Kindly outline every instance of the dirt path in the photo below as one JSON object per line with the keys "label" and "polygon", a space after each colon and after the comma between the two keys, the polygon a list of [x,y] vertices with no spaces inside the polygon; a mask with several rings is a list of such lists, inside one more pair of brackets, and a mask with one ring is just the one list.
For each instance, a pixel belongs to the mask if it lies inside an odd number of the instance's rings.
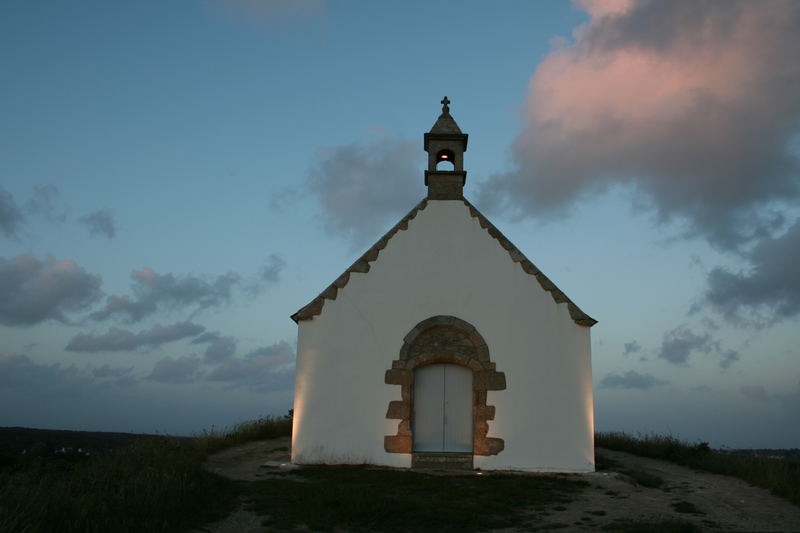
{"label": "dirt path", "polygon": [[[250,481],[268,479],[273,468],[264,467],[266,463],[273,464],[289,463],[291,440],[290,436],[280,438],[253,442],[225,450],[212,455],[207,459],[203,466],[208,471],[229,479]],[[236,510],[230,515],[221,521],[212,523],[191,533],[257,533],[268,532],[267,528],[261,525],[264,519],[248,509],[247,501],[240,501]]]}
{"label": "dirt path", "polygon": [[[546,521],[562,532],[596,531],[608,524],[621,520],[679,520],[691,522],[708,531],[741,532],[800,532],[800,508],[735,478],[700,472],[671,463],[598,448],[598,455],[615,462],[612,470],[580,476],[592,484],[571,503],[552,507]],[[281,438],[247,444],[211,455],[204,465],[207,470],[228,478],[248,481],[268,479],[278,465],[289,461],[289,438]],[[247,509],[246,502],[241,502],[239,508],[226,519],[197,530],[208,533],[261,533],[269,530],[261,524],[263,519]],[[664,483],[658,488],[648,488],[639,485],[630,477],[613,470],[643,472],[662,479]],[[268,460],[273,467],[264,467]],[[532,527],[543,525],[537,521]]]}
{"label": "dirt path", "polygon": [[709,531],[742,532],[800,532],[800,508],[770,494],[767,490],[755,487],[735,478],[696,471],[673,463],[636,456],[622,452],[598,449],[598,455],[614,460],[621,465],[616,470],[636,470],[657,476],[665,481],[661,488],[648,488],[637,485],[630,477],[610,471],[585,476],[595,489],[585,491],[562,511],[554,510],[550,518],[553,522],[572,525],[561,531],[591,531],[617,520],[630,520],[675,519],[689,521]]}
{"label": "dirt path", "polygon": [[289,463],[291,440],[290,436],[253,442],[234,447],[211,455],[203,465],[205,469],[211,472],[230,479],[252,481],[268,478],[272,469],[265,467],[265,463]]}

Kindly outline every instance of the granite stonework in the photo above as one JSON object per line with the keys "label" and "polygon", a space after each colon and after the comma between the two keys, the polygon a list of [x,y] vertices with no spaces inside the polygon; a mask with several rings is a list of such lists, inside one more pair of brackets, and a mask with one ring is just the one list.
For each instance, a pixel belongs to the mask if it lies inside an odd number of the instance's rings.
{"label": "granite stonework", "polygon": [[399,420],[397,434],[384,436],[384,449],[389,453],[412,453],[413,443],[412,431],[414,370],[421,366],[437,363],[457,364],[471,369],[473,373],[473,454],[478,455],[496,455],[504,449],[504,439],[488,436],[490,420],[494,419],[495,407],[486,405],[488,390],[504,390],[506,386],[505,373],[497,371],[490,357],[489,349],[482,337],[472,325],[456,317],[442,315],[427,319],[419,323],[406,335],[397,360],[392,361],[392,367],[385,372],[384,383],[401,386],[401,400],[390,401],[385,418]]}

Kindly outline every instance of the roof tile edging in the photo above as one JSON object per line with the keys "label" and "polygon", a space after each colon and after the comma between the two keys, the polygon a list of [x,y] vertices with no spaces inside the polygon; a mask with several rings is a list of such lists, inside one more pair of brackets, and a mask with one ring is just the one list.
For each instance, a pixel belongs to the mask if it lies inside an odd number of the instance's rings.
{"label": "roof tile edging", "polygon": [[478,219],[480,226],[484,229],[506,250],[513,261],[520,264],[524,272],[534,276],[545,291],[550,292],[552,298],[557,304],[566,303],[571,317],[576,324],[583,326],[590,327],[598,322],[585,313],[573,302],[545,275],[509,240],[473,205],[464,197],[463,202],[469,209],[471,216]]}
{"label": "roof tile edging", "polygon": [[352,272],[367,273],[370,269],[370,263],[377,259],[380,251],[386,247],[390,239],[399,231],[407,231],[409,221],[415,218],[419,211],[423,210],[428,205],[428,199],[424,198],[407,214],[348,268],[331,284],[309,303],[290,317],[296,322],[304,320],[310,320],[321,313],[326,300],[335,300],[339,290],[344,288],[348,282]]}
{"label": "roof tile edging", "polygon": [[[409,221],[415,218],[419,211],[423,210],[428,205],[428,198],[421,201],[405,216],[348,268],[339,277],[308,304],[291,316],[296,323],[303,320],[310,320],[321,313],[324,306],[325,300],[335,300],[339,290],[344,288],[348,282],[353,272],[366,273],[370,270],[370,263],[377,259],[380,251],[387,246],[389,240],[400,230],[407,231]],[[464,198],[463,202],[468,208],[472,217],[477,219],[481,227],[487,231],[509,254],[512,261],[519,263],[523,271],[535,277],[544,291],[550,292],[552,298],[557,304],[566,303],[571,317],[576,324],[587,327],[592,326],[598,322],[585,313],[573,302],[512,243],[473,205]]]}

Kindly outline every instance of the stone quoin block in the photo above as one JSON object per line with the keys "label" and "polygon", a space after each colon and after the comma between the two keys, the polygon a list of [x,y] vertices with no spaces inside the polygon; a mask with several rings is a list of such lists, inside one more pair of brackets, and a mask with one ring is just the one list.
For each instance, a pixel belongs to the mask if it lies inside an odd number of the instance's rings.
{"label": "stone quoin block", "polygon": [[384,436],[384,448],[387,453],[411,453],[412,449],[412,437],[409,435],[393,435],[393,436]]}
{"label": "stone quoin block", "polygon": [[392,362],[392,368],[385,372],[384,383],[401,386],[401,401],[391,400],[387,409],[386,419],[401,419],[396,435],[385,436],[385,450],[390,453],[410,453],[413,446],[412,408],[414,369],[424,364],[441,363],[457,364],[470,368],[473,372],[473,455],[491,455],[502,450],[503,439],[486,437],[490,429],[487,421],[495,418],[495,406],[486,406],[487,390],[503,390],[505,386],[505,374],[495,371],[495,363],[491,362],[489,349],[483,338],[472,324],[453,316],[441,315],[423,320],[411,329],[404,338],[398,358]]}

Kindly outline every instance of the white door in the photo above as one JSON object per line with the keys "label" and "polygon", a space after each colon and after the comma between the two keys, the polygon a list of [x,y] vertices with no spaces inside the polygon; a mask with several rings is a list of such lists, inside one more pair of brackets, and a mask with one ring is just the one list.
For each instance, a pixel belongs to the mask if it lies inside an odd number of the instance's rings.
{"label": "white door", "polygon": [[414,405],[413,421],[414,451],[437,452],[472,452],[473,436],[472,408],[473,404],[472,373],[470,369],[455,364],[434,364],[421,367],[415,370],[414,383]]}

